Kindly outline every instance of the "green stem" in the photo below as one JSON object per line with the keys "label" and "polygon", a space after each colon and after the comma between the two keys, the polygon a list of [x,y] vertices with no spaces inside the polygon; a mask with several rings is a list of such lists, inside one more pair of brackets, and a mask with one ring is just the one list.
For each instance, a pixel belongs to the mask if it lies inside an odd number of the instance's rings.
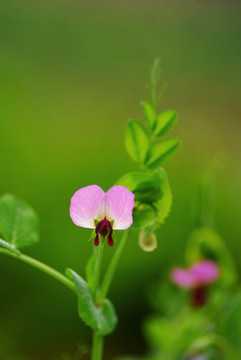
{"label": "green stem", "polygon": [[12,257],[28,264],[44,272],[59,281],[70,289],[75,292],[75,286],[73,282],[65,276],[56,270],[45,264],[35,259],[23,254],[17,255],[13,253],[6,250],[0,249],[0,254],[6,255]]}
{"label": "green stem", "polygon": [[128,230],[126,230],[123,234],[122,238],[112,258],[112,260],[108,268],[104,277],[100,291],[98,297],[98,303],[100,303],[103,301],[107,294],[115,271],[120,259],[127,241],[128,235]]}
{"label": "green stem", "polygon": [[[98,248],[98,252],[96,258],[96,265],[94,289],[93,288],[94,292],[95,303],[97,304],[98,289],[100,280],[101,270],[102,260],[104,247],[105,241],[101,242]],[[91,360],[102,360],[103,352],[103,336],[99,335],[97,331],[93,331],[92,349],[91,352]]]}
{"label": "green stem", "polygon": [[92,347],[91,360],[101,360],[103,355],[103,337],[99,335],[95,330],[93,333],[93,340]]}
{"label": "green stem", "polygon": [[101,273],[101,269],[102,261],[104,246],[105,242],[103,241],[98,247],[98,251],[96,259],[96,268],[95,279],[94,290],[94,294],[95,300],[97,299],[97,295],[98,289]]}

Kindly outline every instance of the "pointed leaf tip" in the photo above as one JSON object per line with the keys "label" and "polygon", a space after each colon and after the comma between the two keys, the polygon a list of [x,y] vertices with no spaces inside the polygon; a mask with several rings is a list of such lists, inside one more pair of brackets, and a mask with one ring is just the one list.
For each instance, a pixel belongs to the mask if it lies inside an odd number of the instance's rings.
{"label": "pointed leaf tip", "polygon": [[156,112],[151,104],[145,101],[142,101],[141,103],[143,110],[145,118],[149,132],[152,134],[156,126],[157,120]]}

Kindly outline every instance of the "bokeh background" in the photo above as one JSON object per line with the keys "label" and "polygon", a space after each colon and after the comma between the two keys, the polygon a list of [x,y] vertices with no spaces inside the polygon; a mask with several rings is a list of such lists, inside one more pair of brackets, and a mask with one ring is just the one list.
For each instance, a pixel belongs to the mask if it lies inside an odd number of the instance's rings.
{"label": "bokeh background", "polygon": [[[131,238],[116,275],[110,294],[120,318],[117,331],[106,339],[106,359],[122,354],[143,354],[146,348],[141,329],[142,321],[149,311],[146,299],[148,286],[155,277],[165,277],[169,268],[174,264],[183,262],[183,250],[189,233],[193,227],[193,212],[198,178],[213,156],[221,157],[225,165],[216,176],[215,197],[216,228],[224,238],[241,271],[241,231],[240,227],[241,197],[240,141],[241,49],[240,2],[235,0],[221,1],[155,0],[132,1],[81,1],[67,0],[51,1],[1,0],[0,7],[1,48],[0,55],[0,193],[11,192],[28,201],[38,212],[41,222],[41,242],[27,249],[26,253],[42,260],[62,271],[68,266],[83,274],[86,262],[91,250],[88,231],[78,228],[71,223],[68,212],[70,198],[75,190],[88,184],[98,184],[107,190],[125,172],[136,170],[136,166],[129,158],[124,147],[124,125],[129,118],[143,119],[140,101],[147,99],[148,74],[154,59],[160,57],[163,70],[162,83],[167,85],[159,110],[173,109],[179,112],[180,120],[173,133],[182,140],[182,146],[166,167],[174,195],[172,214],[158,232],[158,250],[150,255],[139,249],[136,235]],[[36,270],[8,258],[1,257],[0,264],[0,358],[4,360],[60,360],[63,353],[74,354],[79,345],[90,344],[91,333],[77,317],[76,300],[64,287]],[[107,249],[105,260],[106,265],[112,254],[112,249]]]}

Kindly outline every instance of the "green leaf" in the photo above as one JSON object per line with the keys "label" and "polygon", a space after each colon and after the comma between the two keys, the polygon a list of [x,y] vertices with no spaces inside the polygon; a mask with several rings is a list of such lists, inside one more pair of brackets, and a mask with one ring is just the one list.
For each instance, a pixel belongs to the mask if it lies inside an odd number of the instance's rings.
{"label": "green leaf", "polygon": [[133,160],[140,164],[144,164],[146,161],[148,157],[150,146],[150,140],[148,135],[143,125],[139,122],[135,120],[131,120],[127,123],[126,127],[125,138],[125,145],[128,153]]}
{"label": "green leaf", "polygon": [[148,129],[151,134],[152,134],[156,126],[157,120],[156,112],[155,111],[153,107],[150,103],[144,101],[142,102],[141,103],[142,107],[144,112],[144,114],[147,124]]}
{"label": "green leaf", "polygon": [[170,212],[172,205],[173,198],[171,189],[166,172],[162,169],[161,168],[159,172],[161,181],[162,198],[157,202],[156,206],[158,219],[161,224],[164,223]]}
{"label": "green leaf", "polygon": [[33,244],[39,240],[39,222],[37,214],[35,212],[28,204],[21,200],[10,194],[7,194],[0,197],[0,232],[1,236],[6,241],[12,245],[17,248],[21,248]]}
{"label": "green leaf", "polygon": [[134,222],[133,225],[138,229],[145,229],[146,234],[154,232],[157,227],[164,222],[170,211],[172,204],[172,194],[168,179],[164,169],[157,169],[159,170],[149,171],[144,173],[138,172],[127,173],[118,180],[116,184],[121,185],[126,187],[135,194],[135,202],[136,204],[133,215]]}
{"label": "green leaf", "polygon": [[159,226],[160,222],[157,216],[157,211],[151,207],[149,206],[142,206],[142,207],[135,209],[133,213],[133,224],[136,229],[140,230],[145,229],[146,236],[147,235],[148,235],[155,231]]}
{"label": "green leaf", "polygon": [[1,239],[0,240],[0,248],[3,248],[15,254],[16,255],[20,255],[20,253],[14,246],[7,242]]}
{"label": "green leaf", "polygon": [[160,199],[162,195],[160,180],[160,174],[165,170],[161,169],[161,170],[150,171],[146,172],[136,172],[128,173],[123,176],[118,180],[116,184],[124,186],[135,194],[135,202],[145,203],[149,204]]}
{"label": "green leaf", "polygon": [[238,292],[229,294],[222,305],[221,311],[221,315],[218,319],[218,329],[219,333],[232,343],[240,347],[241,321],[240,323],[241,313],[241,294],[239,290]]}
{"label": "green leaf", "polygon": [[117,324],[117,317],[114,308],[112,304],[109,300],[105,299],[101,305],[94,304],[93,298],[89,288],[86,282],[76,273],[72,269],[67,269],[67,273],[74,281],[78,298],[78,313],[81,319],[90,327],[94,330],[98,331],[100,335],[104,336],[112,332]]}
{"label": "green leaf", "polygon": [[154,135],[156,137],[164,136],[165,135],[173,128],[176,123],[178,118],[178,114],[174,111],[170,110],[160,113],[157,118],[157,123],[155,128]]}
{"label": "green leaf", "polygon": [[179,146],[181,142],[177,139],[173,138],[172,139],[162,140],[160,140],[152,144],[150,157],[146,165],[150,168],[156,168],[163,165],[175,152]]}

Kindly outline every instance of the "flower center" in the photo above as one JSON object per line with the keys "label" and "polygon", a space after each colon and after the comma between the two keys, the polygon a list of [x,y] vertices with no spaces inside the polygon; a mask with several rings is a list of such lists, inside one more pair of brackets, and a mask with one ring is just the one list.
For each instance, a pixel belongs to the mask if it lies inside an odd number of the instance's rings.
{"label": "flower center", "polygon": [[96,234],[94,242],[94,245],[97,246],[99,245],[99,233],[104,239],[108,233],[108,245],[112,247],[114,242],[113,241],[112,235],[113,231],[112,226],[109,220],[105,217],[104,219],[99,222],[98,223],[95,229]]}

